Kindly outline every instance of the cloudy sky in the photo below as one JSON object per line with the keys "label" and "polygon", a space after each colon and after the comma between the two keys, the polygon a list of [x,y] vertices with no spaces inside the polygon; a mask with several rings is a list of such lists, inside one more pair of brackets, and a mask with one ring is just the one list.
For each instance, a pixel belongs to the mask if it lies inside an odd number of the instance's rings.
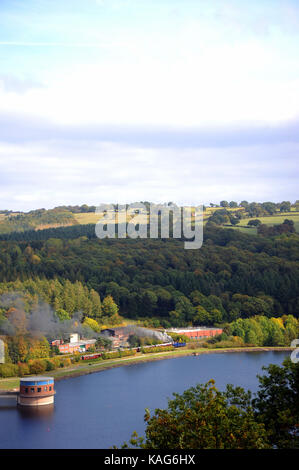
{"label": "cloudy sky", "polygon": [[97,204],[101,202],[131,202],[136,200],[173,201],[183,204],[218,202],[222,200],[277,201],[298,199],[299,111],[299,4],[297,0],[167,0],[44,0],[0,0],[0,209],[28,210],[65,204]]}

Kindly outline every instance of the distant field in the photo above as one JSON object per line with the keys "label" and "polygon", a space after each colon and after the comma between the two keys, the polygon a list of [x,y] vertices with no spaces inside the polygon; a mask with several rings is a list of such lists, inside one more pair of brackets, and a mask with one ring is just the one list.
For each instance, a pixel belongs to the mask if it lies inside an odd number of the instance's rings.
{"label": "distant field", "polygon": [[243,219],[241,219],[240,223],[236,226],[231,228],[237,229],[245,233],[252,234],[256,234],[257,230],[255,227],[251,228],[245,228],[247,225],[249,220],[257,219],[261,221],[261,223],[267,225],[271,226],[279,224],[282,224],[285,219],[294,220],[295,231],[299,233],[299,212],[294,215],[290,213],[284,213],[278,215],[263,217],[254,217]]}
{"label": "distant field", "polygon": [[[84,224],[82,225],[89,224],[93,224],[97,223],[100,219],[100,218],[99,214],[93,213],[84,213],[74,214],[75,220],[80,224]],[[115,214],[113,213],[110,214],[109,215],[109,219],[114,220],[114,219]],[[142,218],[142,222],[144,220],[145,222],[146,218],[146,216],[145,214]],[[128,216],[127,221],[131,219],[133,217],[129,217]]]}
{"label": "distant field", "polygon": [[[99,215],[94,213],[80,213],[76,214],[73,214],[75,218],[76,221],[80,224],[90,224],[97,223],[99,219]],[[209,206],[203,214],[204,221],[205,220],[206,220],[216,211],[223,208],[219,207],[215,208],[209,208]],[[244,210],[241,206],[241,208],[225,208],[229,211],[234,211],[239,210],[243,211]],[[114,217],[114,215],[112,212],[111,215],[111,221]],[[144,214],[144,222],[146,216]],[[131,220],[129,216],[127,220]]]}
{"label": "distant field", "polygon": [[99,219],[99,215],[94,213],[95,212],[92,212],[88,213],[83,213],[73,214],[75,218],[75,219],[78,223],[83,225],[88,224],[93,224],[97,223]]}
{"label": "distant field", "polygon": [[[244,233],[252,234],[256,234],[257,230],[255,227],[247,228],[248,221],[254,219],[259,219],[263,224],[270,225],[281,224],[286,218],[294,221],[295,229],[299,234],[299,212],[294,208],[289,212],[283,213],[277,212],[275,215],[262,217],[254,217],[242,219],[237,226],[232,226],[228,225],[225,227],[228,227],[239,230]],[[96,224],[100,219],[99,215],[93,212],[86,213],[72,213],[73,219],[69,220],[63,220],[59,221],[59,218],[51,223],[43,223],[34,225],[32,228],[36,230],[41,230],[47,228],[53,228],[61,226],[66,226],[74,224],[86,225],[87,224]],[[15,230],[14,226],[10,227],[9,217],[3,214],[0,214],[0,232],[3,233]],[[215,211],[223,209],[222,207],[207,207],[203,215],[204,223],[206,223],[209,218]],[[231,212],[240,211],[244,211],[244,207],[230,208],[224,208]],[[109,215],[109,218],[113,224],[115,215],[112,211]],[[142,223],[146,223],[147,215],[145,214],[141,216]],[[9,215],[12,216],[18,215],[18,213],[14,213]],[[133,217],[129,216],[128,215],[127,222]],[[8,223],[6,227],[6,219]],[[24,230],[28,230],[27,226]]]}
{"label": "distant field", "polygon": [[235,211],[244,211],[244,208],[242,207],[230,208],[216,207],[210,208],[212,207],[206,207],[206,209],[203,214],[203,216],[204,220],[208,219],[214,212],[218,210],[225,209],[230,212]]}

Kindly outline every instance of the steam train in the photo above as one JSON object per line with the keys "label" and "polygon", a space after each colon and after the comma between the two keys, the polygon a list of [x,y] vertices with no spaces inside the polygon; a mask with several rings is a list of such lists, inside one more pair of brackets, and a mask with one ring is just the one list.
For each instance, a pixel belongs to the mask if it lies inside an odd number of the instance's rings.
{"label": "steam train", "polygon": [[[152,349],[158,347],[165,347],[172,346],[175,348],[187,346],[185,342],[169,342],[167,343],[162,343],[160,344],[143,346],[143,349],[151,348]],[[94,353],[92,354],[82,355],[80,360],[90,360],[98,358],[102,356],[102,353]],[[135,347],[130,349],[137,351],[135,352],[139,352],[141,351],[141,347]],[[125,350],[129,348],[123,348]]]}
{"label": "steam train", "polygon": [[98,358],[102,356],[102,353],[93,353],[95,354],[90,354],[81,356],[81,360],[89,360]]}

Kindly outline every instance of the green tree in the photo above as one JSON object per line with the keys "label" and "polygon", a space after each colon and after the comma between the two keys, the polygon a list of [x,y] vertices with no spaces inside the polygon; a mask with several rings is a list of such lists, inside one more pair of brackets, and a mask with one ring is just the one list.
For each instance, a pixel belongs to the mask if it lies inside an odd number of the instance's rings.
{"label": "green tree", "polygon": [[69,320],[71,318],[69,314],[64,309],[60,308],[55,311],[55,314],[59,319],[61,321]]}
{"label": "green tree", "polygon": [[233,226],[238,224],[240,223],[240,219],[236,217],[230,216],[230,222]]}
{"label": "green tree", "polygon": [[250,226],[257,226],[261,225],[261,221],[258,219],[252,219],[248,221],[247,225]]}
{"label": "green tree", "polygon": [[290,345],[292,341],[292,340],[296,339],[299,335],[299,321],[291,315],[287,315],[289,316],[283,316],[282,319],[284,323],[285,333],[285,343],[286,345]]}
{"label": "green tree", "polygon": [[183,296],[179,296],[178,300],[176,302],[175,307],[175,311],[179,313],[181,318],[185,320],[186,321],[192,321],[195,311],[195,310],[191,302],[187,297]]}
{"label": "green tree", "polygon": [[280,212],[290,212],[291,210],[291,205],[290,201],[283,201],[280,205]]}
{"label": "green tree", "polygon": [[262,368],[267,372],[268,375],[258,376],[260,384],[259,390],[256,397],[253,401],[257,421],[265,425],[270,443],[279,448],[299,448],[299,363],[293,363],[290,359],[286,359],[281,366],[271,364],[267,367]]}
{"label": "green tree", "polygon": [[197,325],[209,325],[211,320],[211,317],[209,313],[203,306],[199,305],[195,307],[195,313],[193,317],[193,323]]}
{"label": "green tree", "polygon": [[96,332],[100,332],[100,326],[97,321],[91,318],[85,317],[83,324],[83,326],[89,327],[90,328],[94,331]]}
{"label": "green tree", "polygon": [[118,314],[118,307],[111,296],[106,296],[103,301],[102,304],[102,312],[103,316],[108,317],[107,319],[110,323],[115,324],[120,321],[120,318]]}
{"label": "green tree", "polygon": [[111,349],[112,345],[112,341],[108,338],[104,336],[98,336],[96,343],[96,347],[98,347],[107,349]]}
{"label": "green tree", "polygon": [[154,312],[156,307],[158,298],[156,294],[152,291],[148,289],[143,293],[142,297],[142,301],[144,308],[144,310],[147,316],[151,316]]}
{"label": "green tree", "polygon": [[114,315],[118,313],[118,308],[112,297],[113,296],[108,296],[104,298],[102,306],[103,314],[108,317]]}
{"label": "green tree", "polygon": [[134,446],[150,449],[229,449],[236,448],[240,449],[265,448],[269,447],[264,425],[256,421],[250,401],[251,397],[250,392],[246,392],[240,387],[234,388],[228,385],[225,392],[221,392],[215,387],[213,379],[204,385],[200,384],[185,391],[182,395],[174,394],[174,399],[168,401],[168,409],[156,409],[154,415],[150,416],[149,410],[147,410],[144,419],[147,425],[144,438],[140,438],[134,433],[130,442]]}

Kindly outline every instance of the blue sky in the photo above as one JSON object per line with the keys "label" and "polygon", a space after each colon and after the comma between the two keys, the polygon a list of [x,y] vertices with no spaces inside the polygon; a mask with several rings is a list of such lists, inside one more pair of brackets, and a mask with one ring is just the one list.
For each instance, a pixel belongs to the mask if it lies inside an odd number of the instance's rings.
{"label": "blue sky", "polygon": [[128,202],[136,200],[173,201],[184,204],[217,202],[222,199],[235,200],[298,200],[299,97],[299,5],[297,0],[264,0],[247,2],[227,0],[97,0],[2,1],[0,9],[0,208],[27,210],[64,204],[112,202]]}

